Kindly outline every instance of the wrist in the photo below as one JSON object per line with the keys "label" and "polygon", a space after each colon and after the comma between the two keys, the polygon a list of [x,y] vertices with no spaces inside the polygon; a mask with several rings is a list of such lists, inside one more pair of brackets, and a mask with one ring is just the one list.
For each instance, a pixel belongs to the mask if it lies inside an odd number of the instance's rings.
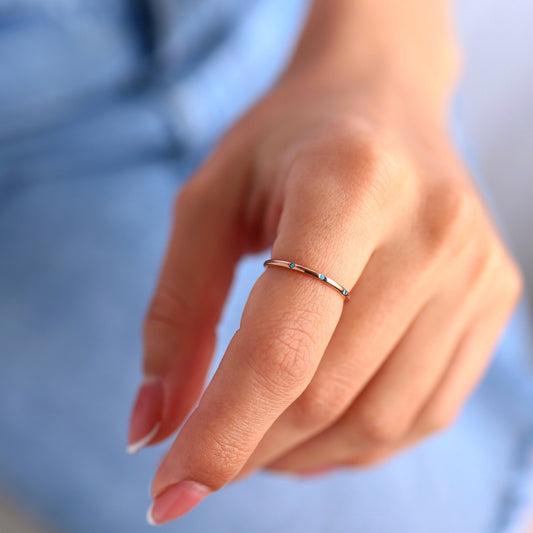
{"label": "wrist", "polygon": [[378,6],[374,0],[337,0],[333,5],[327,0],[316,0],[296,51],[281,81],[296,79],[303,81],[311,88],[319,89],[343,88],[367,86],[373,89],[389,86],[416,99],[422,106],[427,105],[429,110],[441,116],[447,112],[449,100],[460,71],[460,55],[447,10],[448,2],[441,0],[431,0],[421,3],[416,0],[387,0],[385,10],[382,3]]}

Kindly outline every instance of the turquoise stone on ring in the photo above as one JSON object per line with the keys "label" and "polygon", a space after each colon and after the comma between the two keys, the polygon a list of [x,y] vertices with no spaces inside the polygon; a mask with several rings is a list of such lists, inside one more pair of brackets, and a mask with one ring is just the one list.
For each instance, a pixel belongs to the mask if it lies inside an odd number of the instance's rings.
{"label": "turquoise stone on ring", "polygon": [[347,301],[350,297],[350,293],[336,282],[324,274],[310,268],[305,267],[301,265],[297,265],[296,263],[284,260],[274,259],[271,258],[263,262],[264,266],[268,266],[272,265],[281,266],[288,268],[292,270],[297,270],[313,276],[317,278],[325,283],[330,285],[334,288],[340,293],[345,296]]}

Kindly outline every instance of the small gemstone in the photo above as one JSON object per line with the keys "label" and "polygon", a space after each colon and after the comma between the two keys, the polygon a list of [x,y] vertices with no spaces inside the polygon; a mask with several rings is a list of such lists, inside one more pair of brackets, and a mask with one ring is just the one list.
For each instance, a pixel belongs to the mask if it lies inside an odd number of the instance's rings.
{"label": "small gemstone", "polygon": [[347,294],[347,290],[345,289],[344,288],[342,292],[344,296],[345,295]]}
{"label": "small gemstone", "polygon": [[291,269],[295,267],[295,263],[292,263],[289,265]]}
{"label": "small gemstone", "polygon": [[323,280],[325,279],[325,275],[321,274],[320,273],[319,277],[322,281]]}

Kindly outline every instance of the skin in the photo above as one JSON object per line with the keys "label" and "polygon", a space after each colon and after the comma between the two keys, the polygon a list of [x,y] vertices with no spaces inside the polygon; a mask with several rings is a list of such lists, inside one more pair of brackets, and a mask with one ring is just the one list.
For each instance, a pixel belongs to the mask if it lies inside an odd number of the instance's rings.
{"label": "skin", "polygon": [[[175,202],[174,225],[158,284],[144,322],[144,374],[162,378],[164,408],[158,429],[148,444],[160,443],[184,424],[155,474],[151,494],[156,500],[183,479],[194,481],[214,491],[261,468],[296,474],[328,465],[357,467],[378,462],[451,425],[489,363],[494,347],[522,292],[522,275],[498,233],[452,142],[446,124],[449,102],[459,71],[459,58],[445,1],[387,0],[387,9],[372,0],[316,1],[291,63],[275,87],[230,130],[198,172],[183,186]],[[215,332],[237,261],[245,254],[269,249],[273,258],[290,260],[327,274],[352,292],[349,301],[315,278],[276,267],[265,268],[251,290],[239,325],[210,384],[201,395],[216,339]]]}

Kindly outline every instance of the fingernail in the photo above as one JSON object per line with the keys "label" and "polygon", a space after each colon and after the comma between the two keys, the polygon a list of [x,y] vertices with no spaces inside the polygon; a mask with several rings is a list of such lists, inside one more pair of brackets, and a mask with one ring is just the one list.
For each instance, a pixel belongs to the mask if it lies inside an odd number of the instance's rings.
{"label": "fingernail", "polygon": [[169,486],[161,495],[157,497],[149,508],[146,517],[148,523],[152,525],[159,525],[178,518],[192,509],[206,497],[212,490],[196,482],[188,480],[184,480],[176,484]]}
{"label": "fingernail", "polygon": [[141,385],[138,392],[133,409],[130,424],[128,443],[126,450],[128,454],[133,454],[137,452],[150,442],[157,432],[161,424],[164,397],[163,394],[163,384],[160,378],[153,376],[147,376]]}

